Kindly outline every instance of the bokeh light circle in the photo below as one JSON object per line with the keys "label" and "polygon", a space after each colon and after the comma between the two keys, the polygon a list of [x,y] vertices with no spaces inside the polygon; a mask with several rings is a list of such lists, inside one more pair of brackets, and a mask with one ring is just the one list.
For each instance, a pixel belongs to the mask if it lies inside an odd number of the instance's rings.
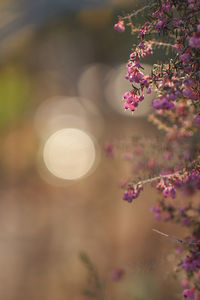
{"label": "bokeh light circle", "polygon": [[44,162],[48,170],[55,176],[61,179],[69,180],[73,180],[78,179],[82,177],[87,174],[92,167],[95,161],[96,155],[95,147],[92,138],[88,134],[83,131],[79,129],[73,128],[64,128],[56,132],[49,137],[44,146],[43,152],[43,156]]}
{"label": "bokeh light circle", "polygon": [[77,97],[59,96],[59,95],[47,99],[40,104],[37,109],[35,113],[34,120],[34,126],[37,133],[41,140],[46,141],[49,136],[55,132],[64,128],[76,128],[84,131],[89,133],[93,136],[97,137],[102,135],[102,131],[104,126],[103,120],[99,109],[94,102],[86,98],[81,97]]}

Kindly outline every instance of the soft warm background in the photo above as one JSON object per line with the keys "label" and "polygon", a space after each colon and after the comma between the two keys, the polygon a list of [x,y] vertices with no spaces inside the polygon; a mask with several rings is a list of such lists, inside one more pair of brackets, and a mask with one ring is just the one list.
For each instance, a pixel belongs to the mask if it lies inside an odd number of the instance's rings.
{"label": "soft warm background", "polygon": [[[118,15],[143,4],[141,1],[99,0],[1,0],[0,9],[0,196],[0,300],[78,300],[87,299],[81,292],[87,284],[88,274],[79,257],[80,250],[86,252],[97,267],[100,275],[106,282],[106,291],[107,299],[145,300],[176,299],[178,290],[172,275],[174,252],[174,244],[151,231],[155,227],[175,235],[178,234],[178,228],[164,224],[157,224],[149,210],[158,197],[148,186],[141,197],[133,204],[128,204],[122,201],[122,191],[119,187],[119,181],[129,175],[131,168],[127,162],[120,159],[107,158],[102,150],[105,142],[123,140],[134,135],[153,138],[158,133],[152,125],[147,122],[147,114],[151,109],[151,98],[135,116],[123,111],[121,96],[129,86],[124,79],[126,62],[135,39],[127,32],[121,35],[112,29]],[[44,162],[44,148],[49,137],[62,128],[77,128],[87,133],[95,145],[96,157],[93,167],[86,176],[76,180],[59,179],[50,172]],[[117,268],[123,268],[126,274],[120,282],[113,282],[109,274]],[[149,70],[152,61],[146,61],[146,69]],[[62,162],[66,157],[54,157]]]}

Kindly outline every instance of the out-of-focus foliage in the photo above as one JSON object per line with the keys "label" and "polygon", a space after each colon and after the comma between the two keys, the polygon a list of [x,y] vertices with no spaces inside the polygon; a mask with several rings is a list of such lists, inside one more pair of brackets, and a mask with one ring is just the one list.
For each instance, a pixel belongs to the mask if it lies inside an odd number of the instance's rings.
{"label": "out-of-focus foliage", "polygon": [[7,125],[16,120],[23,114],[30,103],[31,97],[31,87],[29,79],[27,75],[19,68],[15,68],[15,66],[5,66],[0,71],[0,126],[2,127]]}

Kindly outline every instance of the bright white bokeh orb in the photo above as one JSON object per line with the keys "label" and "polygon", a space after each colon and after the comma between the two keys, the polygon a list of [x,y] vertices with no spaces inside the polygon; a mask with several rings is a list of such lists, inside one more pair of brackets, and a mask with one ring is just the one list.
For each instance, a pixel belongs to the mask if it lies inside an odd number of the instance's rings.
{"label": "bright white bokeh orb", "polygon": [[87,174],[92,167],[95,161],[96,154],[95,147],[93,141],[89,135],[83,131],[79,129],[73,128],[64,128],[56,132],[49,137],[44,146],[43,153],[43,158],[46,166],[49,171],[55,176],[62,179],[69,180],[73,180],[78,179],[82,177]]}

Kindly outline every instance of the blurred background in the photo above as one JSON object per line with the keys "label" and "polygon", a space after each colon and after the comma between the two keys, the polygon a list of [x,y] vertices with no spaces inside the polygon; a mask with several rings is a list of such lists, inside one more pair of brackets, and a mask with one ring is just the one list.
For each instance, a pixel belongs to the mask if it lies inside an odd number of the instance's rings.
{"label": "blurred background", "polygon": [[[153,137],[159,133],[147,120],[147,116],[151,111],[151,100],[150,95],[133,117],[131,113],[124,112],[121,96],[130,87],[124,78],[126,71],[125,65],[136,38],[127,31],[121,35],[112,29],[118,16],[143,5],[143,1],[107,0],[1,0],[0,7],[0,193],[0,300],[41,300],[88,299],[82,292],[88,285],[88,272],[80,258],[81,250],[86,253],[97,268],[100,276],[106,283],[106,299],[131,299],[136,300],[177,299],[177,289],[171,272],[174,262],[174,244],[152,232],[153,227],[175,235],[179,230],[167,224],[157,224],[149,210],[157,197],[150,187],[146,188],[142,196],[132,205],[125,203],[121,200],[123,192],[119,187],[119,181],[131,175],[131,165],[120,158],[108,158],[103,151],[105,143],[128,140],[134,136]],[[121,267],[125,272],[121,281],[114,281],[109,274]],[[145,71],[150,71],[153,60],[145,60]],[[156,60],[159,54],[152,59]]]}

